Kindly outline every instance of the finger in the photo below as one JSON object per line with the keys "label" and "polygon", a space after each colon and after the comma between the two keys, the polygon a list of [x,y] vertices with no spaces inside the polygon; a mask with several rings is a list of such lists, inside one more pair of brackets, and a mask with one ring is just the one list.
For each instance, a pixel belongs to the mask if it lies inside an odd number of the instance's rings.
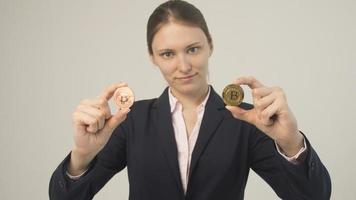
{"label": "finger", "polygon": [[270,94],[259,99],[255,101],[254,105],[257,110],[259,111],[263,111],[263,110],[274,102],[276,98],[274,94],[272,94],[274,93]]}
{"label": "finger", "polygon": [[273,93],[274,89],[273,87],[262,87],[258,88],[252,89],[252,94],[257,97],[262,98],[272,93]]}
{"label": "finger", "polygon": [[255,123],[255,109],[247,110],[245,110],[239,107],[233,106],[226,106],[226,110],[227,108],[235,118],[246,121],[253,124]]}
{"label": "finger", "polygon": [[105,133],[106,132],[110,132],[111,134],[111,130],[115,129],[119,124],[125,120],[127,115],[130,111],[130,109],[128,108],[124,108],[119,110],[109,119],[105,125],[104,129],[106,129]]}
{"label": "finger", "polygon": [[117,83],[116,83],[109,86],[101,93],[98,97],[102,98],[108,101],[113,95],[117,88],[127,86],[127,83],[121,82]]}
{"label": "finger", "polygon": [[248,85],[251,89],[260,88],[258,87],[263,87],[263,84],[262,84],[255,78],[251,76],[247,76],[249,77],[241,77],[235,80],[234,83],[234,84],[241,85]]}
{"label": "finger", "polygon": [[[258,106],[260,102],[258,102],[262,99],[261,98],[265,97],[267,95],[271,94],[273,91],[273,89],[269,87],[267,87],[263,86],[258,88],[252,89],[252,96],[253,104],[258,107]],[[257,111],[259,111],[258,109]]]}
{"label": "finger", "polygon": [[105,112],[95,107],[90,106],[86,105],[79,105],[77,109],[79,111],[87,114],[97,119],[98,123],[98,128],[99,130],[103,128],[105,123],[105,116],[106,116]]}
{"label": "finger", "polygon": [[81,105],[84,105],[91,106],[103,111],[105,115],[105,119],[107,119],[111,117],[111,113],[108,102],[107,100],[99,97],[95,99],[86,99],[81,102]]}
{"label": "finger", "polygon": [[260,112],[266,108],[268,106],[273,103],[273,102],[276,98],[277,97],[276,92],[279,89],[276,87],[259,87],[261,88],[256,88],[252,90],[253,102],[253,103],[256,108],[258,116],[259,119],[260,115]]}
{"label": "finger", "polygon": [[86,129],[87,131],[93,133],[97,132],[98,128],[98,124],[97,119],[87,114],[80,112],[76,112],[73,114],[74,122],[74,123],[82,125],[86,125],[87,126]]}
{"label": "finger", "polygon": [[278,103],[275,102],[273,103],[262,111],[261,114],[260,118],[262,123],[266,126],[268,126],[272,125],[274,121],[273,116],[275,116],[276,115],[279,108]]}

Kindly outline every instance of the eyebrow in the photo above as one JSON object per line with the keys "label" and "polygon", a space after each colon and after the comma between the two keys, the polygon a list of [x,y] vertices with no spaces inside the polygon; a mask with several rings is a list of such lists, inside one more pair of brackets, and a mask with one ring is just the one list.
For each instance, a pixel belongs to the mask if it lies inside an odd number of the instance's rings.
{"label": "eyebrow", "polygon": [[[196,41],[198,42],[194,42],[188,45],[185,49],[187,49],[191,47],[201,43],[200,41]],[[172,49],[160,49],[155,52],[159,53],[168,51],[172,51]]]}
{"label": "eyebrow", "polygon": [[200,44],[200,41],[196,41],[198,42],[195,42],[187,46],[186,49],[187,49],[198,44]]}

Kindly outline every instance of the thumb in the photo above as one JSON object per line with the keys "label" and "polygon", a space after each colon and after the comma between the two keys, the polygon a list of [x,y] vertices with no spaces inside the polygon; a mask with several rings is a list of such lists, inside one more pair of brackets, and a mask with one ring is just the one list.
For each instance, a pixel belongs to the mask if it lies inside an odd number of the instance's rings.
{"label": "thumb", "polygon": [[244,109],[236,106],[225,106],[226,109],[230,111],[233,116],[238,119],[245,121],[249,123],[254,124],[254,115],[255,109],[247,110]]}
{"label": "thumb", "polygon": [[115,113],[106,123],[108,124],[105,126],[111,130],[115,129],[118,125],[126,119],[127,115],[130,111],[130,109],[128,108],[124,108],[119,110],[118,109],[117,113]]}

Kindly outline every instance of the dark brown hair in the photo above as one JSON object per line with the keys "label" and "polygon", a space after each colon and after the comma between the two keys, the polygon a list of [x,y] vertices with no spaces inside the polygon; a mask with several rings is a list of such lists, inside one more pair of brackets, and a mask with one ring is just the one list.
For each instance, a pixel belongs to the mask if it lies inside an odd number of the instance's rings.
{"label": "dark brown hair", "polygon": [[199,9],[198,9],[193,5],[185,1],[179,0],[170,0],[164,3],[163,3],[156,8],[153,12],[149,18],[147,25],[147,42],[148,50],[151,55],[153,54],[152,46],[152,42],[155,35],[162,26],[168,23],[173,21],[186,24],[192,26],[198,27],[203,31],[206,36],[211,47],[212,47],[212,39],[210,34],[205,20],[202,14]]}

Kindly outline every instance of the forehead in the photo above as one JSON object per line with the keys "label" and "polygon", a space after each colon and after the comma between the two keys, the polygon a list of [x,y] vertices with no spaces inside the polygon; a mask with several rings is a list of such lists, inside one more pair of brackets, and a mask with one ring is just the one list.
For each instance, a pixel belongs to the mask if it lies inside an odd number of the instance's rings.
{"label": "forehead", "polygon": [[195,42],[199,42],[203,43],[207,42],[207,39],[204,33],[199,27],[191,26],[180,23],[170,22],[170,23],[163,25],[158,31],[155,35],[152,42],[152,47],[154,50],[163,49],[170,49],[183,48]]}

